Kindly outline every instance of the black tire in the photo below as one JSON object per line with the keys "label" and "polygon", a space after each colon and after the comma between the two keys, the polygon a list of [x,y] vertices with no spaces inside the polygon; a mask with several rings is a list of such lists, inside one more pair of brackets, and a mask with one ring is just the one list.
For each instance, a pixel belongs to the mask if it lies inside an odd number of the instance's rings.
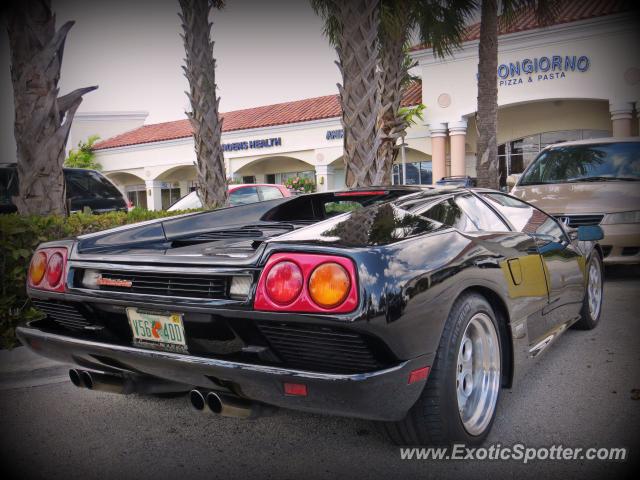
{"label": "black tire", "polygon": [[[587,286],[579,320],[573,324],[572,328],[580,330],[593,330],[598,324],[601,316],[604,297],[603,287],[604,279],[604,268],[602,259],[599,252],[594,249],[587,263],[586,269],[587,273]],[[600,303],[599,308],[595,314],[590,307],[590,294],[589,287],[591,280],[592,266],[596,266],[599,270]]]}
{"label": "black tire", "polygon": [[456,300],[447,319],[429,377],[422,394],[403,420],[384,423],[384,429],[391,440],[398,445],[450,445],[454,443],[463,443],[467,445],[477,445],[483,442],[491,429],[495,416],[500,395],[500,384],[498,390],[494,409],[488,424],[480,434],[470,435],[465,428],[458,411],[457,384],[458,353],[464,332],[471,319],[478,313],[484,313],[489,317],[497,335],[497,342],[499,346],[500,375],[502,371],[502,351],[500,329],[493,309],[484,297],[476,293],[467,293]]}

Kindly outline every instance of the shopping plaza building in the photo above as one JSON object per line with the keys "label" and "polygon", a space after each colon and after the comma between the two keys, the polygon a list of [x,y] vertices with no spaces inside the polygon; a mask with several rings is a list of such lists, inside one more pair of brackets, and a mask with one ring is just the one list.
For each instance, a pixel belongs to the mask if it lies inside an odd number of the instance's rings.
{"label": "shopping plaza building", "polygon": [[[533,14],[524,15],[500,35],[497,77],[499,96],[497,140],[502,184],[508,174],[521,172],[545,145],[571,140],[613,136],[618,137],[637,136],[640,111],[640,34],[638,14],[623,2],[585,0],[563,2],[553,25],[539,27]],[[344,187],[343,137],[338,96],[326,96],[223,113],[224,154],[228,176],[245,183],[283,183],[289,178],[297,176],[311,178],[320,192]],[[425,105],[423,120],[410,127],[405,142],[405,177],[399,165],[394,168],[394,183],[429,184],[446,175],[475,175],[476,149],[477,72],[479,24],[468,27],[462,48],[444,60],[435,58],[430,49],[413,48],[411,54],[417,63],[417,74],[422,80],[411,85],[404,97],[404,106]],[[151,209],[164,208],[195,187],[195,156],[191,127],[188,120],[145,125],[145,112],[92,112],[78,115],[72,136],[72,143],[96,133],[107,139],[96,145],[97,159],[107,176],[122,189],[135,204]]]}

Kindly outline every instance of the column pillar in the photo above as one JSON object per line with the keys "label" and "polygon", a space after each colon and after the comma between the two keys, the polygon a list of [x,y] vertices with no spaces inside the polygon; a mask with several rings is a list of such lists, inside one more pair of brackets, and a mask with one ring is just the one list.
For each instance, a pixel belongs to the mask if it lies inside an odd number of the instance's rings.
{"label": "column pillar", "polygon": [[613,137],[627,137],[631,136],[632,115],[633,105],[631,102],[615,102],[617,103],[610,102],[610,110],[612,123]]}
{"label": "column pillar", "polygon": [[443,177],[446,176],[446,148],[447,126],[443,123],[437,123],[433,124],[429,124],[429,128],[430,132],[432,149],[432,183],[434,184]]}
{"label": "column pillar", "polygon": [[182,180],[184,181],[179,181],[180,195],[181,198],[189,193],[189,181],[187,180]]}
{"label": "column pillar", "polygon": [[147,203],[147,210],[162,210],[161,188],[162,182],[155,180],[146,180],[145,183],[146,187]]}
{"label": "column pillar", "polygon": [[450,139],[451,157],[451,176],[466,176],[466,162],[465,158],[466,150],[465,146],[466,142],[467,120],[464,119],[460,121],[448,123]]}
{"label": "column pillar", "polygon": [[316,190],[319,192],[323,192],[328,191],[334,189],[333,182],[333,178],[334,172],[332,167],[328,165],[315,165],[316,183]]}

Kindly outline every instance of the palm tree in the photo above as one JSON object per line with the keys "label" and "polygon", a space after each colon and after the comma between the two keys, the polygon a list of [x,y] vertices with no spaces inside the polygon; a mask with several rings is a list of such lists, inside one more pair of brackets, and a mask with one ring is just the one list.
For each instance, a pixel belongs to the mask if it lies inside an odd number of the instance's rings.
{"label": "palm tree", "polygon": [[460,44],[468,16],[476,7],[475,0],[381,0],[381,21],[379,35],[380,50],[379,59],[381,74],[381,109],[379,124],[382,138],[378,156],[382,161],[384,184],[390,184],[392,168],[398,153],[397,139],[404,137],[409,123],[407,113],[400,108],[403,95],[412,78],[409,72],[415,64],[407,54],[412,32],[416,29],[422,44],[431,46],[436,56],[443,58],[451,53]]}
{"label": "palm tree", "polygon": [[379,62],[381,74],[380,86],[381,90],[381,110],[379,116],[379,127],[381,135],[381,142],[378,152],[382,170],[382,184],[391,184],[391,173],[398,151],[396,147],[397,139],[404,136],[408,124],[400,113],[401,102],[407,86],[411,79],[409,71],[415,64],[407,54],[408,39],[413,21],[412,15],[408,7],[413,3],[407,0],[382,0],[381,7],[381,23],[379,31],[379,41],[380,45]]}
{"label": "palm tree", "polygon": [[544,25],[551,21],[556,12],[558,0],[502,0],[502,13],[499,17],[498,0],[482,0],[479,46],[477,107],[476,122],[478,132],[477,149],[477,178],[478,186],[488,188],[499,189],[499,183],[497,149],[497,121],[498,101],[497,74],[498,58],[498,33],[499,23],[503,26],[509,26],[525,8],[533,8],[539,24]]}
{"label": "palm tree", "polygon": [[477,148],[477,178],[478,186],[482,187],[498,189],[499,185],[497,162],[497,113],[498,93],[496,76],[498,57],[498,7],[497,0],[482,0],[478,68],[478,83],[476,123],[478,131]]}
{"label": "palm tree", "polygon": [[14,96],[15,115],[14,132],[17,150],[17,170],[19,178],[19,196],[12,198],[20,214],[57,214],[62,215],[67,213],[63,172],[63,163],[65,159],[65,148],[73,119],[84,94],[99,88],[95,86],[78,89],[59,97],[58,85],[66,37],[74,22],[66,22],[59,30],[55,31],[55,17],[52,12],[50,0],[38,0],[30,1],[12,0],[7,8],[12,80]]}
{"label": "palm tree", "polygon": [[364,0],[350,1],[328,0],[312,0],[312,7],[325,19],[325,32],[338,52],[344,87],[339,86],[343,115],[344,140],[348,187],[372,185],[390,184],[393,164],[398,152],[397,139],[404,136],[407,125],[406,114],[400,111],[401,99],[411,79],[409,72],[414,65],[406,53],[413,29],[417,28],[422,42],[430,44],[438,56],[444,56],[459,44],[467,16],[475,6],[475,0]]}
{"label": "palm tree", "polygon": [[382,184],[383,178],[383,169],[377,154],[381,139],[378,124],[381,101],[379,84],[380,80],[380,73],[377,66],[378,58],[379,0],[311,0],[312,8],[325,19],[325,32],[336,49],[339,59],[337,63],[342,75],[342,85],[338,84],[342,114],[342,123],[344,131],[344,158],[346,170],[346,186],[352,187]]}
{"label": "palm tree", "polygon": [[209,21],[209,14],[214,9],[221,9],[224,5],[224,0],[179,0],[182,12],[180,16],[184,33],[183,38],[186,55],[184,71],[190,87],[188,94],[192,111],[186,113],[192,125],[197,161],[197,173],[199,194],[205,208],[215,208],[225,204],[227,199],[227,180],[221,139],[222,123],[218,112],[220,98],[216,96],[215,69],[215,60],[213,56],[213,43],[209,37],[212,25]]}

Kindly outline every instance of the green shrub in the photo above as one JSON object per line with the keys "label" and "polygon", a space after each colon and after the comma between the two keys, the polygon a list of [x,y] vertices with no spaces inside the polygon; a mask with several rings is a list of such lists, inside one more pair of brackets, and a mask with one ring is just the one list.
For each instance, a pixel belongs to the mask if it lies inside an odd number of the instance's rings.
{"label": "green shrub", "polygon": [[26,294],[26,276],[31,256],[38,245],[43,242],[71,237],[147,220],[176,215],[184,212],[150,211],[136,208],[129,212],[114,212],[97,215],[85,213],[77,213],[68,217],[54,216],[21,216],[17,214],[0,215],[0,346],[9,347],[16,345],[15,328],[22,321],[38,318],[41,314],[32,307]]}

